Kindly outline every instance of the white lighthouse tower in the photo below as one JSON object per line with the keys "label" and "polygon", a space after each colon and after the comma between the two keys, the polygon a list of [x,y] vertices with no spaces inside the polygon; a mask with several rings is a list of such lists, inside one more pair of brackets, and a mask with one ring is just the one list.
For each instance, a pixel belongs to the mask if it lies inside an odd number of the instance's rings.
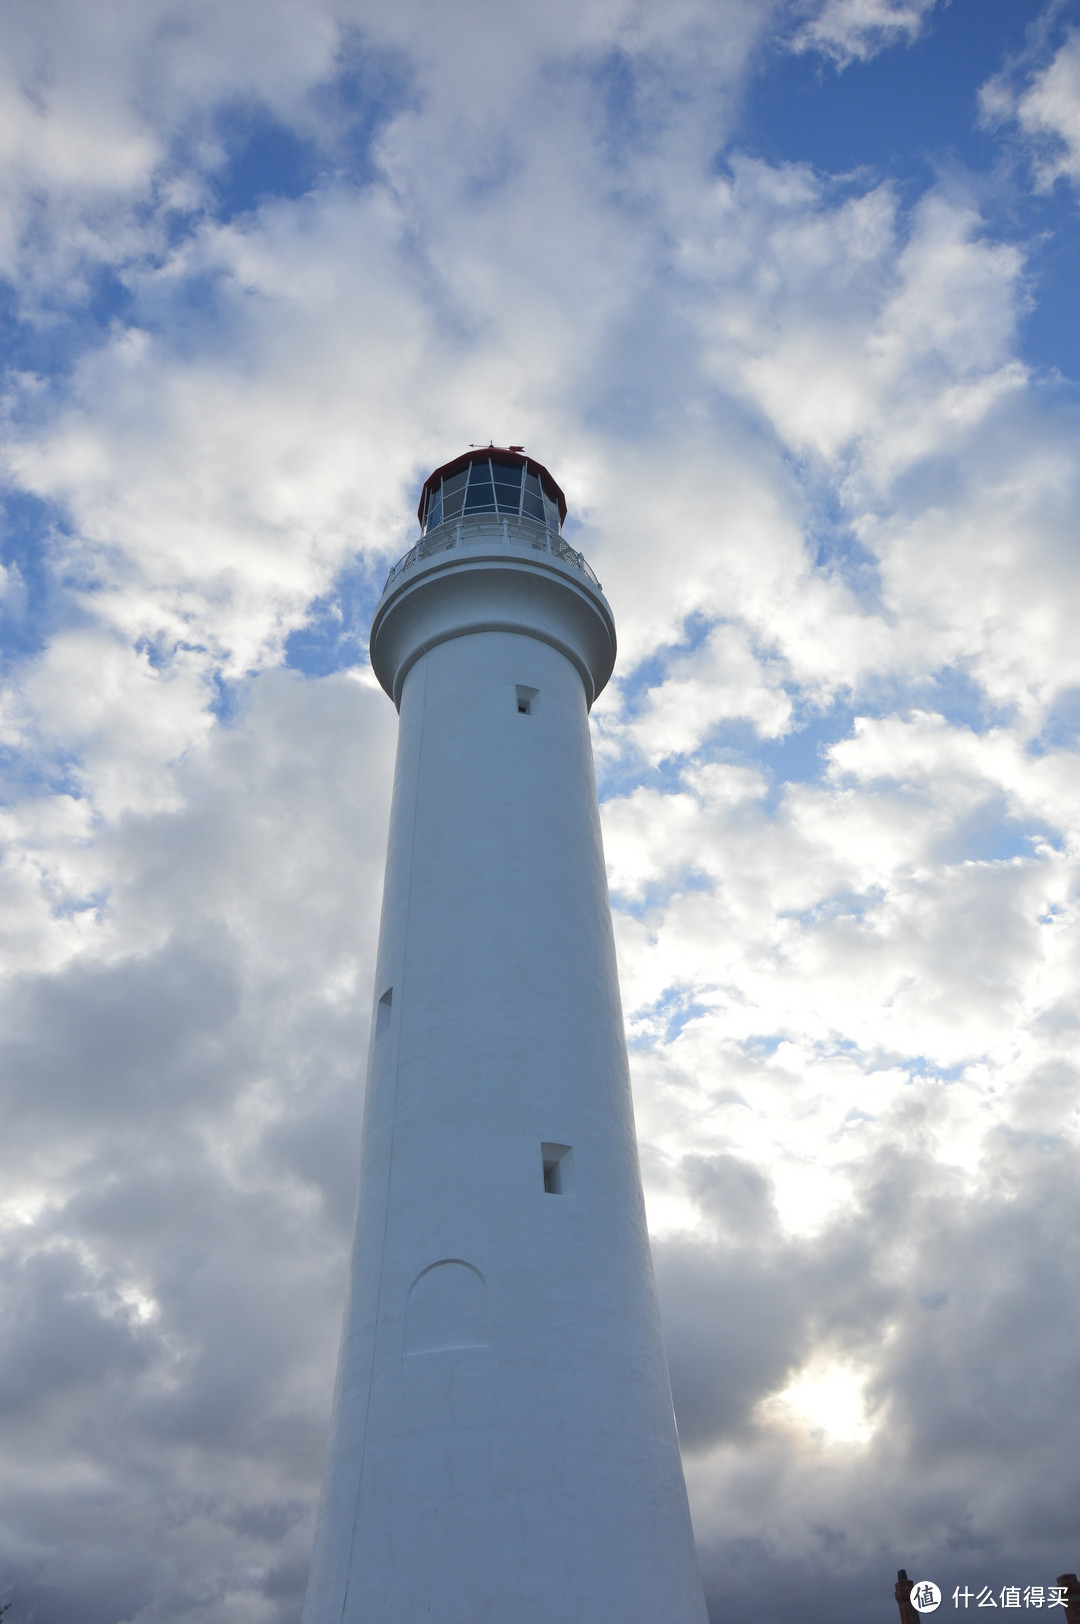
{"label": "white lighthouse tower", "polygon": [[421,539],[390,574],[371,627],[371,664],[401,713],[363,1127],[356,1241],[325,1483],[303,1624],[703,1624],[706,1619],[672,1409],[645,1223],[587,714],[614,667],[613,613],[588,565],[560,537],[566,502],[547,470],[518,452],[491,448],[461,457],[431,475],[420,499]]}

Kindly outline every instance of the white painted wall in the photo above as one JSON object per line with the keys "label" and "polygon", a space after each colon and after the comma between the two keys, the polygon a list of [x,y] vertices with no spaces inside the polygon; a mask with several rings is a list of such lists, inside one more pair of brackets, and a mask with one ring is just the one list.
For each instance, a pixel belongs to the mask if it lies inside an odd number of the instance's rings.
{"label": "white painted wall", "polygon": [[[373,631],[373,663],[388,692],[400,687],[400,730],[375,997],[393,996],[372,1024],[357,1233],[327,1476],[303,1624],[704,1624],[704,1610],[671,1405],[645,1224],[587,718],[586,687],[603,686],[615,653],[608,605],[574,568],[482,541],[411,567],[383,598]],[[571,1147],[561,1166],[564,1194],[545,1193],[541,1145]],[[518,714],[517,687],[536,689],[531,715]]]}

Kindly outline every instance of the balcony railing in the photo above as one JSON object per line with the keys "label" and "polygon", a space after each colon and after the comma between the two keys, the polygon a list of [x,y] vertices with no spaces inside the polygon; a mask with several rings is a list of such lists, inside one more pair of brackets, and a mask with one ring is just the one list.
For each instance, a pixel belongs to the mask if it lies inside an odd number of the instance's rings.
{"label": "balcony railing", "polygon": [[383,592],[411,565],[434,554],[468,545],[475,541],[497,541],[508,547],[527,548],[549,554],[579,570],[601,591],[600,582],[582,554],[571,548],[559,534],[539,523],[522,517],[503,518],[493,515],[473,515],[450,521],[426,533],[391,569],[384,585]]}

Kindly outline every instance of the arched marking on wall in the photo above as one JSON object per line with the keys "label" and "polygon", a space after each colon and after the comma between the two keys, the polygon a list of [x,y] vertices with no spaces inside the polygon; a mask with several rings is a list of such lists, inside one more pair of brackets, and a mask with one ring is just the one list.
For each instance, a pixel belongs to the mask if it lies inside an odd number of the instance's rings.
{"label": "arched marking on wall", "polygon": [[471,1265],[459,1259],[446,1259],[424,1268],[411,1287],[406,1302],[404,1348],[405,1356],[442,1350],[486,1346],[488,1342],[487,1321],[487,1286],[483,1275]]}

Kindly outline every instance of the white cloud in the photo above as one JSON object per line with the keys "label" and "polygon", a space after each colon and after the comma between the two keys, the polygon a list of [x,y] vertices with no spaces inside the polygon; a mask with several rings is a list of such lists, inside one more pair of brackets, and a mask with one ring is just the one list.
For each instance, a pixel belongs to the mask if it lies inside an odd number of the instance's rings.
{"label": "white cloud", "polygon": [[823,0],[796,36],[796,48],[817,49],[834,57],[842,64],[864,60],[883,48],[897,43],[908,44],[918,37],[938,0]]}
{"label": "white cloud", "polygon": [[710,301],[701,314],[717,377],[746,393],[796,451],[833,460],[856,449],[863,473],[879,486],[927,455],[952,452],[1001,395],[1024,382],[1012,351],[1020,300],[1021,255],[1014,246],[989,241],[971,204],[940,192],[928,193],[900,233],[896,198],[882,186],[837,199],[806,169],[775,170],[757,161],[741,160],[714,193],[711,222],[695,222],[682,247],[688,269]]}
{"label": "white cloud", "polygon": [[[1071,418],[1018,360],[1024,248],[993,236],[970,196],[942,181],[911,203],[872,176],[836,180],[724,147],[758,49],[796,44],[849,62],[918,35],[933,7],[891,4],[489,7],[230,5],[39,7],[12,20],[2,141],[12,228],[0,247],[26,344],[7,390],[4,465],[10,487],[43,505],[37,568],[9,572],[20,636],[3,681],[6,1082],[1,1424],[7,1444],[0,1551],[44,1624],[95,1598],[102,1621],[267,1623],[295,1615],[310,1539],[342,1284],[393,730],[393,709],[360,669],[315,680],[280,669],[291,632],[342,633],[352,666],[382,569],[411,536],[410,494],[427,469],[471,440],[523,440],[560,478],[620,621],[621,673],[594,716],[642,1147],[679,1411],[710,1589],[721,1616],[764,1618],[763,1571],[804,1594],[808,1575],[847,1585],[844,1616],[869,1616],[868,1577],[895,1549],[1007,1548],[1046,1566],[1074,1476],[1075,1329],[1068,1313],[1076,1136],[1076,453]],[[315,154],[305,183],[215,215],[215,184],[237,167],[228,118],[247,112]],[[1042,129],[1066,137],[1064,68],[1043,74]]]}
{"label": "white cloud", "polygon": [[[178,806],[142,811],[99,839],[114,894],[62,970],[14,977],[6,990],[6,1143],[13,1160],[3,1195],[4,1316],[5,1568],[48,1600],[96,1583],[109,1608],[162,1619],[266,1607],[267,1585],[291,1596],[306,1564],[355,1175],[359,1056],[363,1053],[377,905],[392,729],[383,697],[343,676],[314,684],[271,673],[255,684],[243,723],[206,741],[180,771]],[[53,830],[54,845],[85,830]]]}
{"label": "white cloud", "polygon": [[984,116],[991,122],[1014,118],[1032,147],[1038,183],[1050,188],[1058,178],[1080,182],[1080,32],[1071,28],[1049,61],[1037,67],[1023,87],[1018,87],[1010,75],[995,76],[982,87],[981,100]]}

